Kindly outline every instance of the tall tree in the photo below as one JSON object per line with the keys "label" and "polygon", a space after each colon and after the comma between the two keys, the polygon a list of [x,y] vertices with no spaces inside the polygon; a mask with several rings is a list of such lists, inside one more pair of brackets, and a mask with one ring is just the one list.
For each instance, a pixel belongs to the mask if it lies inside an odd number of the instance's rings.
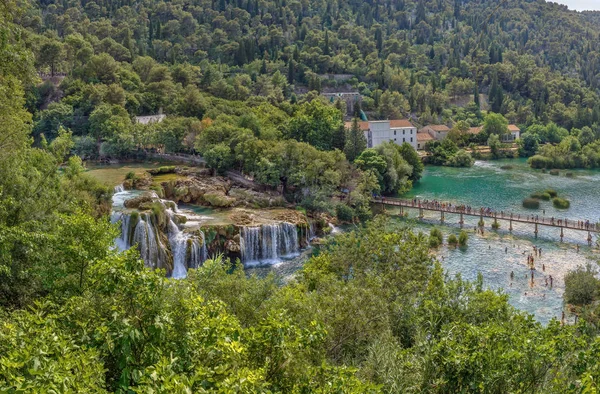
{"label": "tall tree", "polygon": [[364,132],[361,130],[358,118],[354,118],[350,129],[348,132],[345,143],[344,152],[348,160],[352,162],[367,148],[367,141]]}

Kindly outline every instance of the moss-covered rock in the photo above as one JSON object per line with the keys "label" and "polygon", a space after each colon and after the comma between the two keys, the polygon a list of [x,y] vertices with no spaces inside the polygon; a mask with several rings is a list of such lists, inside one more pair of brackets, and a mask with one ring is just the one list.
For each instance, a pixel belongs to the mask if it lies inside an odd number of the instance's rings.
{"label": "moss-covered rock", "polygon": [[214,207],[222,208],[226,207],[230,207],[236,202],[235,198],[230,197],[219,192],[204,193],[203,199],[210,205]]}

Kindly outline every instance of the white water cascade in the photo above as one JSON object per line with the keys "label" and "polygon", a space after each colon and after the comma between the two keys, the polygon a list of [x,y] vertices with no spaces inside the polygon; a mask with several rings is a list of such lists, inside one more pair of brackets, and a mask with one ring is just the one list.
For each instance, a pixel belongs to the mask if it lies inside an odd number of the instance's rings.
{"label": "white water cascade", "polygon": [[243,227],[241,231],[241,242],[242,262],[247,265],[268,264],[273,264],[279,262],[280,258],[287,258],[297,256],[299,252],[299,245],[296,225],[290,223],[282,222],[282,223],[263,225],[259,227]]}
{"label": "white water cascade", "polygon": [[114,187],[114,192],[116,193],[120,193],[125,192],[125,190],[123,184],[121,184]]}
{"label": "white water cascade", "polygon": [[116,240],[117,247],[121,250],[127,250],[133,246],[137,247],[146,266],[153,268],[164,268],[168,266],[168,253],[170,249],[173,260],[173,269],[170,276],[177,279],[186,277],[188,268],[197,268],[207,259],[208,255],[203,231],[197,230],[192,233],[182,231],[178,225],[175,213],[177,208],[175,203],[167,200],[159,200],[167,214],[166,231],[161,235],[161,230],[157,225],[155,217],[149,212],[140,212],[136,210],[126,210],[122,202],[137,195],[124,190],[114,195],[113,200],[113,211],[111,219],[113,223],[121,222],[121,234]]}

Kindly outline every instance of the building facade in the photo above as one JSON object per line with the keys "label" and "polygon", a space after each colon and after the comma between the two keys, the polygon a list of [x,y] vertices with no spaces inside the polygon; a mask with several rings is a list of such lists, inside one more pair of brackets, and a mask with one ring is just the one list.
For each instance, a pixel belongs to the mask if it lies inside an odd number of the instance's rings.
{"label": "building facade", "polygon": [[450,130],[446,125],[428,125],[418,131],[421,133],[427,133],[434,139],[438,141],[445,139],[447,135]]}
{"label": "building facade", "polygon": [[[415,126],[406,119],[401,119],[399,120],[392,120],[370,121],[359,122],[359,126],[364,133],[367,141],[367,147],[370,148],[376,147],[384,142],[390,141],[395,143],[401,145],[405,142],[409,143],[416,151],[417,147],[417,130]],[[352,127],[352,122],[347,122],[346,125],[348,129]]]}

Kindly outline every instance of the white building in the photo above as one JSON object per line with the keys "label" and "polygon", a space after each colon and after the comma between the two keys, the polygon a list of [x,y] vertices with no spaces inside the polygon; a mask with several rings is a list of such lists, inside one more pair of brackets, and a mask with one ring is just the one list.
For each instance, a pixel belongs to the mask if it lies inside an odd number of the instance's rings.
{"label": "white building", "polygon": [[142,124],[146,125],[152,123],[159,123],[163,121],[166,116],[165,114],[159,114],[155,115],[141,116],[136,116],[135,119],[136,122]]}
{"label": "white building", "polygon": [[512,124],[508,126],[508,133],[502,136],[502,141],[505,142],[513,142],[518,139],[520,138],[520,130],[516,125]]}
{"label": "white building", "polygon": [[[416,151],[417,147],[417,128],[404,118],[400,120],[394,120],[368,121],[359,122],[359,126],[364,133],[367,141],[367,147],[372,148],[377,146],[384,142],[390,141],[395,143],[401,145],[405,142],[409,143]],[[346,126],[349,130],[352,126],[352,122],[346,122]]]}

